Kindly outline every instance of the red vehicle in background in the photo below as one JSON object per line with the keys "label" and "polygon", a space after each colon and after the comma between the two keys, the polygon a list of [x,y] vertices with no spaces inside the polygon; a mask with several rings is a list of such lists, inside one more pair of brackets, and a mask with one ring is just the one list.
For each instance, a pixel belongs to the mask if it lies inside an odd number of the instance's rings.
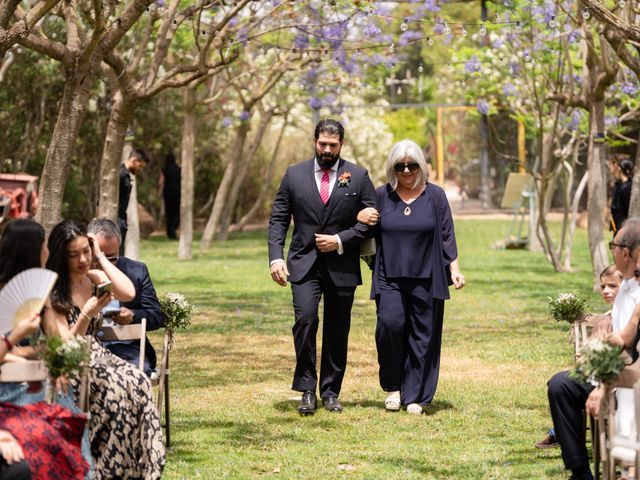
{"label": "red vehicle in background", "polygon": [[0,175],[0,222],[13,218],[30,218],[35,214],[37,206],[37,197],[38,187],[37,185],[38,177],[26,174],[10,174],[4,173]]}

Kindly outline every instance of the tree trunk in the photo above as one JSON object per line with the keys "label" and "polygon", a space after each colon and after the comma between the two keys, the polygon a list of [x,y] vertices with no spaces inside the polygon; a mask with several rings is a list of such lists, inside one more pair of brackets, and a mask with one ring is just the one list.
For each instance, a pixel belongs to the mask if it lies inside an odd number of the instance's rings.
{"label": "tree trunk", "polygon": [[605,245],[603,233],[603,216],[606,194],[603,167],[606,161],[605,152],[605,144],[601,142],[594,142],[594,137],[599,139],[605,132],[604,117],[605,106],[603,99],[598,99],[593,101],[590,111],[590,132],[588,150],[588,159],[587,168],[589,173],[587,190],[588,194],[588,237],[593,271],[594,289],[599,287],[599,274],[608,264],[607,250]]}
{"label": "tree trunk", "polygon": [[579,203],[588,181],[588,172],[585,172],[577,187],[571,206],[571,221],[569,229],[567,241],[565,247],[565,253],[564,264],[567,271],[571,271],[571,263],[573,240],[577,222]]}
{"label": "tree trunk", "polygon": [[80,125],[90,94],[90,82],[84,77],[90,77],[86,71],[73,70],[67,69],[65,86],[61,103],[51,140],[48,148],[39,188],[39,207],[35,219],[49,232],[61,219],[65,188],[72,152],[74,148]]}
{"label": "tree trunk", "polygon": [[181,155],[181,187],[180,222],[180,232],[178,254],[179,260],[187,260],[192,258],[193,224],[194,182],[194,156],[195,134],[195,100],[196,86],[189,86],[184,89],[183,100],[184,112],[182,138]]}
{"label": "tree trunk", "polygon": [[273,177],[274,169],[276,163],[277,157],[284,133],[288,125],[287,117],[285,117],[284,123],[279,135],[266,173],[264,177],[260,192],[254,203],[247,213],[238,221],[236,228],[238,231],[242,231],[244,227],[253,217],[259,208],[264,204],[264,200],[270,184]]}
{"label": "tree trunk", "polygon": [[239,167],[236,171],[231,189],[225,208],[220,225],[219,240],[224,241],[228,239],[228,232],[234,210],[238,202],[238,197],[246,175],[256,154],[265,132],[271,121],[274,115],[273,111],[268,111],[261,116],[258,128],[243,156],[239,163]]}
{"label": "tree trunk", "polygon": [[630,200],[629,215],[628,213],[629,218],[640,216],[640,131],[638,134],[638,142],[636,145],[635,166],[633,178],[632,183],[632,191]]}
{"label": "tree trunk", "polygon": [[480,158],[480,177],[481,186],[480,197],[482,209],[489,209],[492,207],[491,188],[490,166],[489,151],[489,136],[488,115],[481,115],[480,130],[481,147]]}
{"label": "tree trunk", "polygon": [[135,110],[132,103],[125,98],[119,89],[114,96],[114,101],[107,127],[100,167],[100,190],[97,217],[110,219],[116,222],[118,214],[119,192],[119,170],[123,153],[124,141],[127,129],[131,122]]}
{"label": "tree trunk", "polygon": [[219,224],[234,176],[237,165],[242,157],[242,151],[250,126],[250,122],[246,121],[240,125],[236,134],[236,138],[231,147],[227,152],[227,158],[225,171],[217,192],[211,213],[204,232],[200,245],[200,250],[205,251],[210,248],[211,243]]}

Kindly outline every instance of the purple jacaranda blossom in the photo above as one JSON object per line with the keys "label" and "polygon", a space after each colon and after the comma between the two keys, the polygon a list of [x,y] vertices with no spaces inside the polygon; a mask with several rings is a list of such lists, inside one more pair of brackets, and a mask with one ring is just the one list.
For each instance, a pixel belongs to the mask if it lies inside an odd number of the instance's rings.
{"label": "purple jacaranda blossom", "polygon": [[505,82],[503,85],[503,93],[506,97],[510,97],[517,96],[517,92],[515,86],[509,82]]}
{"label": "purple jacaranda blossom", "polygon": [[433,25],[432,30],[433,34],[438,35],[440,35],[444,33],[444,23],[443,23],[440,21],[439,21]]}
{"label": "purple jacaranda blossom", "polygon": [[424,0],[424,5],[425,9],[431,12],[437,12],[441,9],[439,5],[436,1],[437,0]]}
{"label": "purple jacaranda blossom", "polygon": [[504,44],[504,40],[502,37],[498,37],[493,41],[492,46],[494,49],[498,49],[502,47]]}
{"label": "purple jacaranda blossom", "polygon": [[619,122],[619,118],[613,115],[606,115],[604,120],[605,126],[617,126]]}
{"label": "purple jacaranda blossom", "polygon": [[166,3],[165,0],[156,0],[156,2],[155,2],[158,7],[165,7]]}
{"label": "purple jacaranda blossom", "polygon": [[370,58],[370,63],[373,65],[377,65],[385,62],[385,57],[382,55],[378,53],[374,53]]}
{"label": "purple jacaranda blossom", "polygon": [[373,38],[377,37],[381,32],[380,28],[377,27],[373,21],[368,21],[363,27],[363,33],[366,37]]}
{"label": "purple jacaranda blossom", "polygon": [[246,44],[246,43],[248,39],[248,29],[245,25],[238,30],[237,37],[236,37],[238,41],[244,44]]}
{"label": "purple jacaranda blossom", "polygon": [[299,33],[294,39],[294,40],[293,44],[295,48],[300,49],[306,49],[309,45],[309,39],[308,35],[301,33]]}
{"label": "purple jacaranda blossom", "polygon": [[235,16],[229,20],[228,25],[232,27],[236,26],[239,22],[239,19]]}
{"label": "purple jacaranda blossom", "polygon": [[240,121],[247,121],[250,117],[250,112],[245,110],[246,111],[241,112],[241,113],[239,116]]}
{"label": "purple jacaranda blossom", "polygon": [[579,110],[574,110],[571,116],[571,119],[568,125],[568,129],[571,131],[575,131],[579,129],[581,117],[581,111]]}
{"label": "purple jacaranda blossom", "polygon": [[227,116],[223,118],[221,123],[223,128],[227,128],[231,126],[232,124],[232,119],[229,117]]}
{"label": "purple jacaranda blossom", "polygon": [[319,110],[323,105],[323,101],[320,99],[316,97],[311,97],[310,101],[309,102],[309,106],[314,110]]}
{"label": "purple jacaranda blossom", "polygon": [[490,107],[487,101],[483,99],[479,100],[476,105],[478,113],[482,114],[483,115],[488,115],[489,111],[490,111]]}
{"label": "purple jacaranda blossom", "polygon": [[335,104],[336,100],[336,96],[333,94],[327,94],[322,100],[323,105],[326,106],[332,107]]}
{"label": "purple jacaranda blossom", "polygon": [[628,95],[633,96],[638,92],[638,85],[631,82],[625,82],[620,85],[620,90],[624,93]]}
{"label": "purple jacaranda blossom", "polygon": [[472,74],[480,71],[481,69],[482,63],[481,63],[476,55],[473,55],[465,64],[464,68],[466,73],[468,74]]}
{"label": "purple jacaranda blossom", "polygon": [[399,46],[403,46],[408,44],[412,42],[423,38],[423,34],[421,32],[413,31],[407,31],[402,33],[398,39],[398,44]]}

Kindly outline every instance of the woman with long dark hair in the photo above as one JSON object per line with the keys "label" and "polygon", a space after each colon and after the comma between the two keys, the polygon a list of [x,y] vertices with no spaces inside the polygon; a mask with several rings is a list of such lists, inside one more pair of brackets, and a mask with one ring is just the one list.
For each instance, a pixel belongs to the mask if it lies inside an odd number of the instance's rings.
{"label": "woman with long dark hair", "polygon": [[[161,477],[164,464],[164,449],[159,418],[152,399],[150,382],[142,371],[112,354],[94,340],[91,345],[89,409],[90,413],[89,429],[92,454],[95,461],[95,476],[99,479],[156,479]],[[135,291],[130,280],[108,260],[100,250],[98,243],[87,232],[85,224],[67,220],[55,225],[49,237],[48,246],[51,254],[46,266],[60,275],[51,294],[51,309],[47,310],[45,317],[45,328],[47,332],[67,337],[73,335],[95,335],[102,324],[101,310],[109,301],[112,295],[106,294],[98,298],[93,293],[93,286],[108,280],[112,282],[113,294],[117,300],[127,301],[133,298]],[[70,378],[74,393],[78,396],[79,378]],[[92,262],[98,262],[102,270],[92,270]]]}
{"label": "woman with long dark hair", "polygon": [[625,157],[621,157],[617,156],[609,162],[610,171],[615,180],[614,188],[612,194],[610,209],[611,216],[610,223],[610,230],[615,234],[622,226],[624,222],[628,217],[629,210],[634,166],[632,161]]}
{"label": "woman with long dark hair", "polygon": [[[81,443],[86,421],[85,416],[57,405],[37,401],[38,393],[29,394],[25,383],[12,383],[2,382],[0,386],[0,451],[0,478],[77,479],[84,479],[89,464],[82,458]],[[48,257],[44,228],[31,220],[16,220],[7,224],[0,238],[0,290],[15,276],[26,269],[42,267]],[[2,337],[0,343],[0,362],[10,360],[24,362],[23,355],[32,353],[32,349],[17,346],[19,341],[35,333],[41,324],[39,315],[33,318],[21,321],[8,335]],[[42,385],[39,390],[42,399]]]}

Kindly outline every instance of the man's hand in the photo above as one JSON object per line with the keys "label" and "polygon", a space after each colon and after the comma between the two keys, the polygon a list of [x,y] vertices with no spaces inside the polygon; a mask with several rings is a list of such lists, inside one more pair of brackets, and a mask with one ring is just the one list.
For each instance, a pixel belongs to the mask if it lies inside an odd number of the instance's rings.
{"label": "man's hand", "polygon": [[10,464],[17,463],[24,459],[25,457],[21,447],[17,441],[9,432],[0,429],[0,453],[7,463]]}
{"label": "man's hand", "polygon": [[132,323],[134,315],[133,311],[121,306],[119,315],[113,317],[114,322],[120,325],[127,325]]}
{"label": "man's hand", "polygon": [[604,397],[605,391],[604,387],[600,386],[593,390],[589,395],[586,402],[585,406],[586,414],[596,417],[599,415],[601,407]]}
{"label": "man's hand", "polygon": [[278,261],[274,261],[270,268],[271,278],[277,283],[282,286],[287,286],[287,279],[289,275],[286,263],[283,259]]}
{"label": "man's hand", "polygon": [[327,253],[338,250],[338,244],[335,235],[315,234],[316,244],[317,248],[323,253]]}

